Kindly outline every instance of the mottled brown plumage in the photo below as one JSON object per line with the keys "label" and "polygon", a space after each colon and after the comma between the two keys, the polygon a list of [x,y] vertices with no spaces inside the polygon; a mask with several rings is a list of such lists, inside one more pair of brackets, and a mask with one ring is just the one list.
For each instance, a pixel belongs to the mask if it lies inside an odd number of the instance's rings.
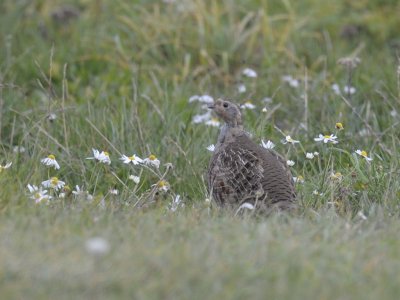
{"label": "mottled brown plumage", "polygon": [[259,211],[269,211],[274,208],[283,209],[293,208],[296,197],[295,189],[291,173],[284,159],[274,151],[269,149],[265,149],[252,141],[248,135],[243,129],[241,115],[239,108],[234,104],[229,101],[218,100],[209,107],[221,118],[225,121],[225,125],[222,127],[214,153],[211,159],[208,171],[208,187],[211,194],[216,203],[222,207],[229,207],[236,209],[246,202],[251,204]]}

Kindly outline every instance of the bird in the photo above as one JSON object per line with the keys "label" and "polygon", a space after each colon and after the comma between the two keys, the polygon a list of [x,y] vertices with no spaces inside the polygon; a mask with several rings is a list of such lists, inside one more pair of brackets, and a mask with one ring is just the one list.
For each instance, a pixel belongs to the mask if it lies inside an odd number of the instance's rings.
{"label": "bird", "polygon": [[292,210],[296,207],[296,192],[292,175],[286,162],[281,155],[271,149],[266,149],[254,142],[243,128],[241,112],[239,106],[229,101],[218,99],[207,106],[220,118],[225,122],[220,131],[215,149],[209,163],[207,174],[208,190],[213,200],[220,207],[226,207],[236,210],[243,206],[259,212],[268,213],[275,210],[283,211]]}

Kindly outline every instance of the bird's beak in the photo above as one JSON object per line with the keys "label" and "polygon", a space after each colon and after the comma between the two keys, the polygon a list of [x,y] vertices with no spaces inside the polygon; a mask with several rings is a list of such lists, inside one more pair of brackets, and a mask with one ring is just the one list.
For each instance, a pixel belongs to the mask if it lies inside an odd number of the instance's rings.
{"label": "bird's beak", "polygon": [[208,105],[209,110],[210,109],[214,109],[215,108],[215,104],[213,103],[209,104]]}

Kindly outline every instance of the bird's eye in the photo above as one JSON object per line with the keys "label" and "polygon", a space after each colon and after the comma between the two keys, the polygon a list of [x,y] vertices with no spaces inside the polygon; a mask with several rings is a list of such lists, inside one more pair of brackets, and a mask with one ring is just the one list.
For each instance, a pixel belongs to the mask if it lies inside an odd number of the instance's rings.
{"label": "bird's eye", "polygon": [[224,108],[227,108],[228,107],[228,103],[225,102],[223,105]]}

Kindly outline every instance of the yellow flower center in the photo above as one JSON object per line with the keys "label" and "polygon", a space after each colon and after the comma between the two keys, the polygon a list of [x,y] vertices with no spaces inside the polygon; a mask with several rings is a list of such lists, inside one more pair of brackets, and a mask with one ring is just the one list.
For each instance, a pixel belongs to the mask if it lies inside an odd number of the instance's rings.
{"label": "yellow flower center", "polygon": [[219,120],[218,119],[213,117],[211,120],[211,121],[215,122],[219,122]]}
{"label": "yellow flower center", "polygon": [[162,180],[158,182],[157,186],[160,188],[167,186],[167,182],[164,180]]}
{"label": "yellow flower center", "polygon": [[64,185],[64,191],[68,192],[72,190],[71,189],[67,184],[65,187]]}
{"label": "yellow flower center", "polygon": [[296,178],[300,181],[303,181],[304,179],[305,178],[301,175],[300,175]]}
{"label": "yellow flower center", "polygon": [[324,138],[326,139],[330,139],[332,137],[329,135],[325,135]]}
{"label": "yellow flower center", "polygon": [[59,183],[59,179],[56,177],[52,177],[51,180],[51,184],[55,186]]}
{"label": "yellow flower center", "polygon": [[343,124],[339,122],[337,123],[336,123],[335,127],[340,130],[343,129]]}
{"label": "yellow flower center", "polygon": [[148,158],[149,158],[149,160],[153,161],[157,159],[155,155],[151,154]]}
{"label": "yellow flower center", "polygon": [[107,151],[103,151],[104,155],[107,155],[105,156],[109,157],[109,153]]}
{"label": "yellow flower center", "polygon": [[49,157],[48,158],[52,160],[55,160],[55,155],[51,154],[47,156]]}
{"label": "yellow flower center", "polygon": [[35,193],[34,196],[35,199],[40,199],[41,198],[41,194],[39,193]]}
{"label": "yellow flower center", "polygon": [[368,155],[368,153],[367,152],[363,150],[364,151],[361,151],[360,155],[364,157],[367,157]]}
{"label": "yellow flower center", "polygon": [[127,158],[131,161],[135,160],[135,155],[133,155]]}

